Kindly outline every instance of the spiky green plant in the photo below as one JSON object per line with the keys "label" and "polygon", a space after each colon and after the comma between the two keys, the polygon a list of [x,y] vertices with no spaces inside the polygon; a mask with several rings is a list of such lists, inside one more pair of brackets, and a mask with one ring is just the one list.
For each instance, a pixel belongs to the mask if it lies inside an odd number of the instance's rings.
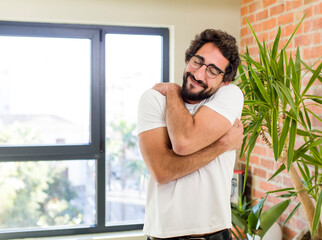
{"label": "spiky green plant", "polygon": [[[245,101],[242,117],[245,128],[244,132],[245,136],[240,155],[246,155],[246,170],[247,170],[251,153],[257,141],[260,136],[273,151],[275,160],[280,162],[281,166],[271,178],[277,175],[286,169],[293,183],[294,188],[278,190],[289,192],[282,197],[294,198],[298,196],[303,207],[312,235],[316,239],[322,239],[321,217],[322,191],[322,176],[321,172],[322,160],[322,132],[312,127],[312,118],[322,121],[318,115],[310,109],[310,105],[314,105],[321,112],[322,97],[310,94],[308,89],[317,81],[322,82],[321,75],[322,64],[320,60],[311,67],[302,61],[298,47],[295,57],[287,56],[286,49],[304,18],[303,17],[286,44],[279,51],[279,45],[281,33],[281,28],[279,27],[274,43],[269,50],[264,40],[262,44],[258,39],[253,29],[247,20],[249,26],[257,43],[259,54],[257,58],[251,57],[247,48],[244,55],[241,55],[242,63],[239,68],[240,77],[241,81],[239,85],[244,93]],[[304,76],[309,76],[309,80],[305,88],[303,83]],[[295,141],[300,139],[300,146],[295,150]],[[292,216],[299,206],[297,206],[290,215]],[[296,169],[295,165],[300,169],[300,175]]]}

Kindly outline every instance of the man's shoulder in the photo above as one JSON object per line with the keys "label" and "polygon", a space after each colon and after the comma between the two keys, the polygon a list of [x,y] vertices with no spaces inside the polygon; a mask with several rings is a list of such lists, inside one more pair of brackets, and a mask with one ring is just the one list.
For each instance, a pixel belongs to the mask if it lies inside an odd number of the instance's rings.
{"label": "man's shoulder", "polygon": [[230,83],[230,84],[220,87],[217,92],[212,95],[208,100],[207,102],[217,98],[230,98],[232,97],[236,99],[240,98],[243,99],[243,94],[241,90],[237,85]]}
{"label": "man's shoulder", "polygon": [[153,89],[149,89],[144,92],[143,93],[140,98],[139,102],[139,106],[143,106],[147,107],[147,105],[153,105],[158,103],[160,106],[160,104],[162,105],[166,103],[166,98],[159,92]]}
{"label": "man's shoulder", "polygon": [[236,85],[232,83],[229,84],[224,86],[223,86],[217,90],[219,91],[217,92],[230,92],[237,93],[235,92],[242,93],[241,89]]}
{"label": "man's shoulder", "polygon": [[161,101],[165,101],[166,100],[165,96],[164,96],[159,92],[151,88],[151,89],[146,90],[141,96],[141,99],[156,99]]}

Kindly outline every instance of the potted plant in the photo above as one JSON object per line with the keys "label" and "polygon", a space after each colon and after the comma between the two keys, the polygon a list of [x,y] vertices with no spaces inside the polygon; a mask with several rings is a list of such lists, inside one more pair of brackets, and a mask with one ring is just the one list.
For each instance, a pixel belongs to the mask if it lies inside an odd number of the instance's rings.
{"label": "potted plant", "polygon": [[[289,191],[282,196],[290,199],[298,196],[303,207],[310,230],[313,239],[322,239],[321,215],[322,195],[322,177],[321,173],[322,159],[322,132],[312,128],[312,118],[322,121],[308,106],[313,105],[317,108],[321,108],[322,97],[309,94],[309,89],[315,81],[321,82],[321,72],[322,64],[309,66],[302,60],[298,48],[295,57],[287,56],[286,49],[304,18],[303,18],[297,26],[286,44],[279,51],[279,42],[281,34],[280,26],[272,46],[269,50],[264,40],[261,44],[247,19],[249,26],[257,43],[259,54],[257,58],[250,57],[247,47],[245,54],[241,55],[242,63],[239,67],[240,79],[239,85],[245,95],[245,102],[242,116],[245,136],[240,154],[240,156],[246,155],[246,170],[248,169],[250,155],[258,138],[262,138],[269,148],[273,151],[275,160],[280,162],[281,166],[271,178],[286,169],[292,181],[294,188],[282,189],[278,191]],[[303,88],[303,79],[305,75],[310,76],[307,85]],[[295,142],[299,137],[302,144],[295,150]],[[292,212],[289,217],[298,209],[299,205]],[[299,167],[300,175],[295,167]],[[246,171],[245,180],[248,175]]]}
{"label": "potted plant", "polygon": [[253,206],[253,201],[247,202],[246,197],[242,198],[240,196],[237,203],[231,203],[232,219],[232,224],[233,226],[232,233],[235,239],[242,239],[253,240],[262,239],[267,232],[282,214],[289,204],[290,200],[286,200],[263,212],[264,204],[267,198],[267,197],[261,199],[258,203]]}

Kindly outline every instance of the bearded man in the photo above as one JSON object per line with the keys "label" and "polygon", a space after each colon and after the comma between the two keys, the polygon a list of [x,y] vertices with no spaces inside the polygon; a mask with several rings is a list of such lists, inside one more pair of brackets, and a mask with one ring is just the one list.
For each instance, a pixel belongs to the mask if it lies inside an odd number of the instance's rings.
{"label": "bearded man", "polygon": [[213,240],[230,239],[231,217],[230,202],[231,182],[235,161],[235,149],[240,146],[243,136],[243,128],[239,119],[243,106],[243,94],[237,86],[230,82],[234,80],[240,61],[236,41],[234,37],[220,30],[208,29],[195,36],[186,52],[185,58],[186,66],[184,74],[182,87],[173,83],[160,83],[144,93],[140,100],[138,112],[138,134],[140,149],[146,165],[151,175],[148,184],[144,232],[150,240],[167,239],[202,239]]}

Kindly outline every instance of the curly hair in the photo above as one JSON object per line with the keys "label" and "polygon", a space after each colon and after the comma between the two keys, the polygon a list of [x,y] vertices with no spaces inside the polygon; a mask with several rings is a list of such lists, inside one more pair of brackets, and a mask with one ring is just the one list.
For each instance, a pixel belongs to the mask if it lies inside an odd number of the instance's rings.
{"label": "curly hair", "polygon": [[207,29],[195,36],[195,39],[191,41],[189,48],[185,51],[185,60],[187,64],[192,56],[205,44],[209,42],[213,43],[220,50],[223,55],[229,62],[225,70],[225,73],[223,77],[223,81],[233,81],[236,75],[238,67],[240,63],[240,59],[239,56],[237,43],[235,38],[227,33],[221,30]]}

